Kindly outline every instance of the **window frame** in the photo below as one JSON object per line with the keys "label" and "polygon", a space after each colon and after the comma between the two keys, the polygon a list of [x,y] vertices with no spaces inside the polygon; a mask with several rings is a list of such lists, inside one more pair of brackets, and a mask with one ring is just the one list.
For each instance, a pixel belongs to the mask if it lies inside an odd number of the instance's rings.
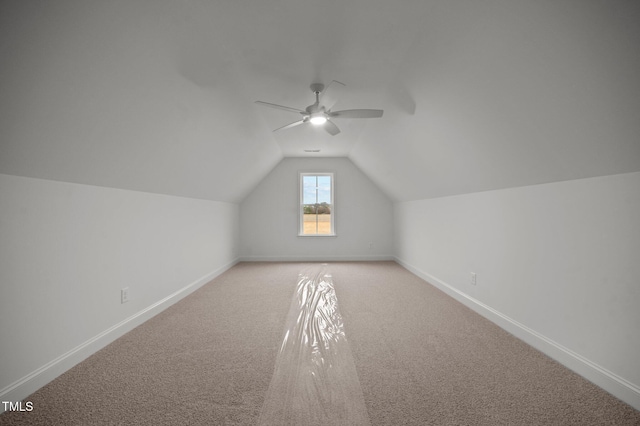
{"label": "window frame", "polygon": [[[335,172],[299,172],[298,175],[299,186],[298,199],[298,237],[337,237],[336,226],[335,194]],[[304,234],[304,185],[303,181],[305,176],[329,176],[331,181],[330,188],[330,196],[331,214],[330,212],[331,233],[327,234]]]}

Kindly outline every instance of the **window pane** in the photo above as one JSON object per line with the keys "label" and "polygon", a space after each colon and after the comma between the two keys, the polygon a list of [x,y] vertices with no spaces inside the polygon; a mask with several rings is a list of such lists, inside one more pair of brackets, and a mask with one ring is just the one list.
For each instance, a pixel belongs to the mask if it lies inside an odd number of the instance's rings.
{"label": "window pane", "polygon": [[327,203],[327,204],[331,203],[331,176],[317,176],[318,184],[318,203]]}
{"label": "window pane", "polygon": [[316,203],[316,189],[317,183],[316,185],[317,176],[303,176],[303,204],[308,205]]}
{"label": "window pane", "polygon": [[302,175],[302,227],[301,231],[302,235],[333,235],[332,213],[333,207],[332,202],[332,176],[328,175]]}

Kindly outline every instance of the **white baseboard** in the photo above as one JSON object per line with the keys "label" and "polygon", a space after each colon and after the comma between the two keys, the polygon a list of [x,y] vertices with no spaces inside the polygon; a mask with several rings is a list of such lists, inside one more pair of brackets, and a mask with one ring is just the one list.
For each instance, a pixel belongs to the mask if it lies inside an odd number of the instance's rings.
{"label": "white baseboard", "polygon": [[450,296],[528,344],[590,381],[636,409],[640,411],[640,387],[611,372],[582,356],[518,322],[435,277],[405,262],[394,256],[396,262],[411,272],[443,291]]}
{"label": "white baseboard", "polygon": [[[200,278],[188,285],[120,322],[51,361],[1,390],[0,391],[0,401],[22,401],[34,392],[71,368],[120,337],[164,310],[201,287],[239,262],[239,259],[235,259]],[[3,405],[0,412],[5,411]]]}
{"label": "white baseboard", "polygon": [[244,256],[240,258],[240,261],[245,262],[323,262],[358,261],[393,261],[395,258],[391,255],[370,255],[366,256],[356,255],[331,255],[327,256],[323,255],[285,255],[281,256]]}

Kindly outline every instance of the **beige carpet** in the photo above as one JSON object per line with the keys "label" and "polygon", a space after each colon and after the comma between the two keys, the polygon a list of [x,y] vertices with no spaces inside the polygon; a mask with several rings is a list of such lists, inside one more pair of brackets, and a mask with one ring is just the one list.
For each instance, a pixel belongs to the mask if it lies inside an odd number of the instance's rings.
{"label": "beige carpet", "polygon": [[[371,425],[508,425],[640,425],[640,413],[515,338],[394,263],[390,262],[329,263],[339,308]],[[188,297],[87,359],[26,399],[34,404],[32,412],[8,412],[0,415],[0,425],[189,425],[257,424],[271,382],[299,272],[312,265],[299,263],[241,263]]]}

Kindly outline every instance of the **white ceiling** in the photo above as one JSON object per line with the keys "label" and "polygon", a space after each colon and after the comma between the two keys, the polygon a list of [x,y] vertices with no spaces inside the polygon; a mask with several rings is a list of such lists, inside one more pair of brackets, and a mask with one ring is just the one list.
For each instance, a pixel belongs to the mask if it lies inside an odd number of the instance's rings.
{"label": "white ceiling", "polygon": [[[232,202],[240,201],[285,156],[347,156],[395,200],[419,199],[640,170],[640,3],[621,0],[600,1],[424,0],[394,2],[379,0],[305,1],[147,0],[95,2],[63,0],[42,2],[3,0],[0,4],[0,173],[12,174]],[[257,106],[255,99],[303,109],[314,101],[309,84],[335,80],[346,84],[334,109],[377,108],[386,110],[382,119],[336,121],[343,132],[334,137],[307,125],[273,133],[274,129],[298,119],[296,114]],[[304,149],[321,149],[320,154],[306,154]]]}

